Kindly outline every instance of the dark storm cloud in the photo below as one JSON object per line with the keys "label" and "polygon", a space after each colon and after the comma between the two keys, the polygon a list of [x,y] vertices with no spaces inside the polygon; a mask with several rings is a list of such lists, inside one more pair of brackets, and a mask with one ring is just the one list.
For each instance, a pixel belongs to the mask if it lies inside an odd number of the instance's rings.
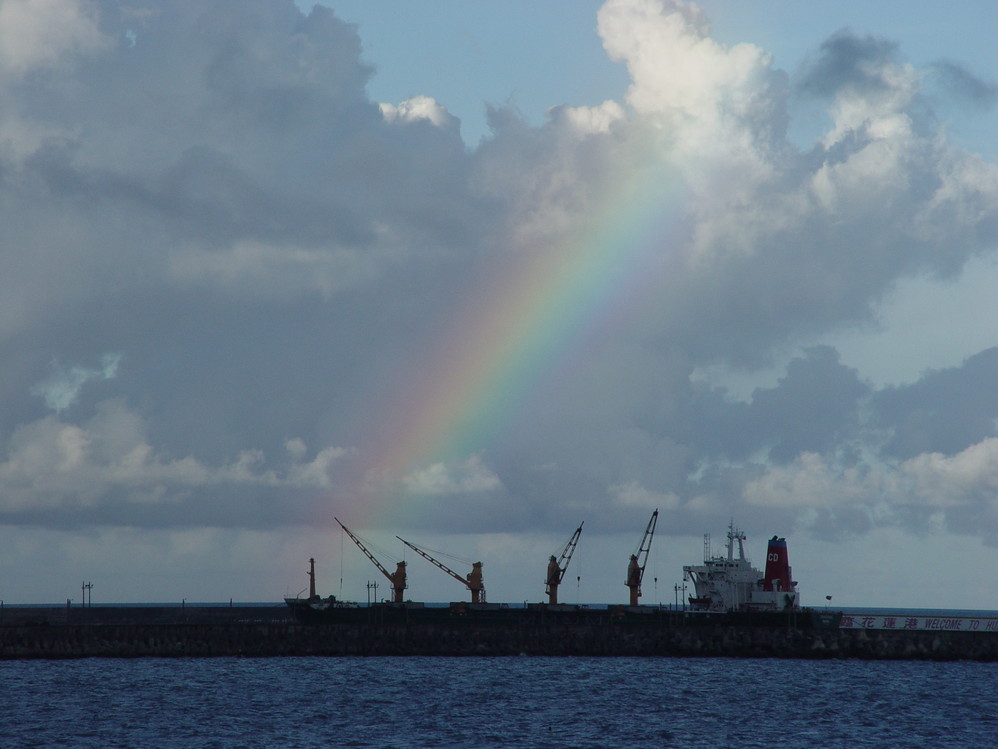
{"label": "dark storm cloud", "polygon": [[753,395],[748,419],[757,426],[748,433],[753,434],[752,443],[757,446],[771,444],[768,455],[776,464],[782,464],[797,457],[802,452],[830,453],[848,445],[856,436],[860,418],[860,406],[871,388],[860,380],[856,371],[841,364],[834,349],[822,346],[807,350],[804,357],[794,359],[787,365],[787,373],[774,388],[756,390]]}
{"label": "dark storm cloud", "polygon": [[871,36],[860,36],[844,28],[822,43],[819,53],[805,69],[798,84],[803,91],[820,96],[834,95],[843,89],[850,89],[863,94],[874,94],[888,91],[896,85],[885,74],[886,70],[885,63],[896,62],[898,51],[897,44],[888,40]]}
{"label": "dark storm cloud", "polygon": [[967,359],[961,366],[926,373],[919,381],[909,385],[888,387],[878,392],[871,401],[879,427],[890,430],[892,437],[884,447],[885,454],[904,461],[923,453],[939,453],[952,456],[989,437],[995,436],[998,417],[998,396],[994,384],[998,378],[998,348],[991,348]]}
{"label": "dark storm cloud", "polygon": [[982,109],[991,109],[998,101],[998,84],[980,77],[966,67],[957,62],[950,60],[939,60],[932,65],[931,71],[944,93],[974,107]]}

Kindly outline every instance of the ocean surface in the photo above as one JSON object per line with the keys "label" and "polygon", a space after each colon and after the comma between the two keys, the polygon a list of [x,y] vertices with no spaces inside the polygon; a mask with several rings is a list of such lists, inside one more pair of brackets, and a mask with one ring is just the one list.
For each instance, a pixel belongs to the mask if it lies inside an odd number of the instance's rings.
{"label": "ocean surface", "polygon": [[909,662],[806,661],[767,659],[564,658],[515,657],[511,658],[329,658],[105,659],[0,662],[0,747],[342,747],[415,748],[528,747],[532,749],[644,747],[850,747],[998,747],[998,664]]}

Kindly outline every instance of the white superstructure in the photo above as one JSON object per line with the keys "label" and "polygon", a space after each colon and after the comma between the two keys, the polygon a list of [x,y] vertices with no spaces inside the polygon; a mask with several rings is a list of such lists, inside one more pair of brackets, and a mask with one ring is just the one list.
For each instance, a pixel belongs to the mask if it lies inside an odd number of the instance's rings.
{"label": "white superstructure", "polygon": [[[753,568],[744,551],[745,534],[731,524],[727,534],[726,556],[709,556],[709,544],[706,540],[703,565],[684,566],[684,579],[694,582],[695,594],[688,599],[693,611],[727,612],[732,611],[775,611],[799,608],[796,582],[792,581],[785,540],[774,536],[769,543],[766,572]],[[739,551],[735,556],[735,542]]]}

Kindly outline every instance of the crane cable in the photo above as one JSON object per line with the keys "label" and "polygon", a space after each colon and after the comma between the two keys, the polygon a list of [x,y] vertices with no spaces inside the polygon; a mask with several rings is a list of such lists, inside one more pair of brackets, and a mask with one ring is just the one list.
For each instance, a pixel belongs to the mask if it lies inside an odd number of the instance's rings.
{"label": "crane cable", "polygon": [[577,576],[576,604],[580,604],[581,591],[580,593],[581,585],[581,567],[585,565],[583,565],[584,555],[584,551],[579,557],[576,568]]}
{"label": "crane cable", "polygon": [[341,542],[343,535],[353,535],[369,552],[379,559],[387,559],[394,563],[404,561],[405,557],[400,557],[396,554],[389,551],[352,530],[347,531],[346,528],[341,526]]}
{"label": "crane cable", "polygon": [[423,551],[430,554],[447,558],[453,561],[460,562],[467,565],[472,565],[475,563],[471,560],[438,550],[431,549],[424,546],[419,547]]}

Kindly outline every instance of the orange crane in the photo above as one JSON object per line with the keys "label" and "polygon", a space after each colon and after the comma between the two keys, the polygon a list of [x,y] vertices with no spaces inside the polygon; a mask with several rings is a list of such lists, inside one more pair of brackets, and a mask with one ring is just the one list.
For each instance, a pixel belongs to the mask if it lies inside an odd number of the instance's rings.
{"label": "orange crane", "polygon": [[558,558],[551,556],[547,567],[546,592],[549,598],[549,604],[558,604],[558,588],[563,578],[572,557],[582,531],[584,521],[572,535]]}
{"label": "orange crane", "polygon": [[474,562],[472,570],[465,578],[455,572],[423,550],[402,538],[395,536],[407,546],[445,572],[466,586],[471,593],[471,604],[485,603],[486,599],[483,581],[482,561]]}
{"label": "orange crane", "polygon": [[404,600],[404,592],[407,586],[406,561],[398,561],[395,573],[389,573],[385,567],[380,563],[366,547],[357,536],[354,535],[343,523],[334,517],[336,521],[344,531],[374,564],[391,583],[393,592],[392,599],[393,603],[402,603]]}
{"label": "orange crane", "polygon": [[658,517],[658,508],[653,513],[645,530],[643,537],[636,554],[631,554],[625,584],[630,590],[630,606],[637,606],[641,593],[641,585]]}

